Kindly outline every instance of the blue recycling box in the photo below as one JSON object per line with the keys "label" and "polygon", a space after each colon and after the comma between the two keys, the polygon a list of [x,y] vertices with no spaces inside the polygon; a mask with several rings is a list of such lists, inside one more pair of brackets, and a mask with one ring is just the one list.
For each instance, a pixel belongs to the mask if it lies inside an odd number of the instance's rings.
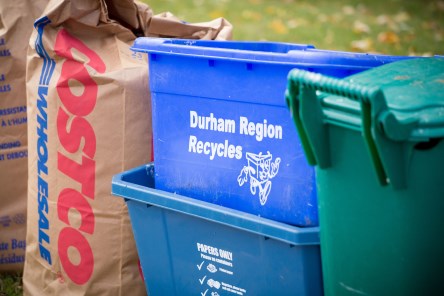
{"label": "blue recycling box", "polygon": [[113,178],[112,193],[126,199],[148,295],[205,295],[209,296],[258,295],[273,295],[318,296],[323,294],[318,227],[309,227],[301,228],[188,197],[154,189],[154,166],[150,164],[117,175]]}
{"label": "blue recycling box", "polygon": [[297,133],[285,103],[284,96],[288,72],[295,67],[337,77],[344,77],[377,66],[408,57],[400,57],[319,50],[310,45],[264,42],[203,41],[153,38],[137,38],[132,50],[149,54],[150,85],[152,97],[154,148],[154,159],[156,166],[156,188],[196,198],[275,220],[299,226],[316,226],[318,222],[314,169],[307,164]]}

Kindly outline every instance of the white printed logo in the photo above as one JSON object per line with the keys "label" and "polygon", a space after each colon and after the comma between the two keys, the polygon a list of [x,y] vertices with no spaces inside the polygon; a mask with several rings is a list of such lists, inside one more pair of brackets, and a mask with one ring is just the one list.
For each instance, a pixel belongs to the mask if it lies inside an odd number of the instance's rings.
{"label": "white printed logo", "polygon": [[221,285],[222,284],[218,281],[212,280],[214,279],[209,279],[207,282],[208,286],[210,286],[212,288],[220,289]]}
{"label": "white printed logo", "polygon": [[209,271],[212,273],[214,273],[218,270],[217,269],[213,264],[208,264],[207,269]]}
{"label": "white printed logo", "polygon": [[276,176],[279,170],[279,165],[281,160],[278,156],[273,163],[272,160],[273,157],[268,150],[266,155],[262,155],[262,152],[258,154],[254,154],[249,152],[246,153],[246,157],[248,161],[248,166],[244,166],[239,175],[237,179],[239,186],[243,186],[243,184],[249,181],[250,183],[250,190],[253,196],[256,194],[257,188],[259,188],[259,197],[261,205],[265,205],[267,201],[268,196],[271,190],[271,186],[272,184],[270,180]]}

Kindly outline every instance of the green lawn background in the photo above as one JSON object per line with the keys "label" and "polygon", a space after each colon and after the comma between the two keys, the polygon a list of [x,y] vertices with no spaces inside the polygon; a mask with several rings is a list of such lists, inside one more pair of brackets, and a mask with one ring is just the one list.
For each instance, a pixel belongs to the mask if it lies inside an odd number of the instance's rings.
{"label": "green lawn background", "polygon": [[333,0],[305,1],[289,0],[277,1],[261,0],[143,0],[153,8],[155,14],[166,11],[170,11],[184,21],[193,22],[207,21],[219,17],[224,17],[234,25],[234,40],[241,40],[257,41],[261,40],[308,44],[312,44],[321,49],[380,53],[400,55],[423,55],[444,54],[444,0],[377,0],[367,1],[343,0],[339,1]]}

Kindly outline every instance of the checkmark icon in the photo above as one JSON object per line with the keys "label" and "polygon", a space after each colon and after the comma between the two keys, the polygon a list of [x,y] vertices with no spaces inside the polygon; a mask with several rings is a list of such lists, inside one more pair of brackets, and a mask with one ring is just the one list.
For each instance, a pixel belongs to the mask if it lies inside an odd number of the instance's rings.
{"label": "checkmark icon", "polygon": [[205,261],[201,261],[203,262],[199,265],[197,265],[198,270],[202,270],[201,269]]}
{"label": "checkmark icon", "polygon": [[205,279],[207,276],[205,276],[201,279],[199,279],[199,281],[201,284],[202,285],[204,283]]}
{"label": "checkmark icon", "polygon": [[201,291],[201,294],[203,296],[205,296],[208,291],[208,288],[206,291],[202,293]]}

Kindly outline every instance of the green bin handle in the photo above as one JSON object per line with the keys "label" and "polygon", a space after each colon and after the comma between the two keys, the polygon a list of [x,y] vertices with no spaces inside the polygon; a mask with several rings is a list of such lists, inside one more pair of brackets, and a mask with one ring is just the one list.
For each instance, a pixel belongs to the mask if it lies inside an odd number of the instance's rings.
{"label": "green bin handle", "polygon": [[[352,100],[359,101],[361,106],[362,134],[372,161],[376,174],[381,185],[391,184],[396,189],[406,188],[406,176],[408,155],[406,155],[405,142],[416,123],[411,120],[400,121],[389,111],[384,94],[379,87],[370,87],[354,84],[346,81],[302,70],[293,69],[288,76],[288,87],[286,93],[286,101],[296,125],[301,142],[308,161],[312,165],[317,165],[321,168],[326,168],[330,166],[330,153],[325,147],[329,147],[329,138],[322,108],[322,98],[318,97],[317,91],[329,94],[345,97]],[[384,125],[391,130],[390,140],[384,133]]]}

